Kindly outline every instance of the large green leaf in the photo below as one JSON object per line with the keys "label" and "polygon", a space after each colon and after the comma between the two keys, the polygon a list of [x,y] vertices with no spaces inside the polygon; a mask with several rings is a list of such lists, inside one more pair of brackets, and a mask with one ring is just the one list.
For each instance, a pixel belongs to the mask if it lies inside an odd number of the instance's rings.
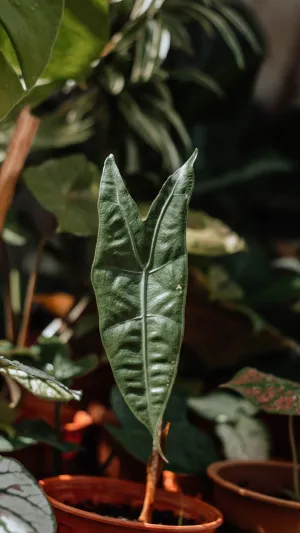
{"label": "large green leaf", "polygon": [[38,397],[54,401],[65,402],[72,400],[79,400],[82,392],[69,389],[64,385],[60,383],[53,377],[44,372],[15,361],[11,361],[3,356],[0,356],[0,373],[11,378],[28,390],[33,394]]}
{"label": "large green leaf", "polygon": [[188,205],[194,184],[193,166],[196,156],[196,151],[187,162],[167,180],[153,204],[145,221],[141,220],[137,206],[127,191],[112,155],[106,160],[100,186],[99,205],[99,230],[92,272],[92,281],[96,296],[99,314],[100,334],[118,386],[132,412],[149,429],[158,447],[157,433],[176,375],[184,325],[184,311],[187,283],[186,223]]}
{"label": "large green leaf", "polygon": [[253,368],[245,368],[237,373],[234,378],[223,386],[234,390],[238,392],[253,403],[256,407],[266,412],[287,415],[300,415],[300,384],[261,372]]}
{"label": "large green leaf", "polygon": [[0,510],[0,531],[4,533],[56,533],[56,527],[50,504],[37,482],[24,468],[18,461],[7,457],[0,457],[0,491],[1,495]]}
{"label": "large green leaf", "polygon": [[65,7],[64,14],[50,62],[45,72],[44,76],[51,79],[58,80],[58,79],[65,80],[70,78],[77,79],[81,77],[87,70],[93,60],[98,59],[103,48],[108,38],[109,25],[108,18],[108,10],[109,4],[108,0],[65,0]]}
{"label": "large green leaf", "polygon": [[[187,417],[186,398],[182,395],[172,394],[166,408],[165,417],[171,424],[166,446],[166,453],[169,462],[166,466],[167,469],[178,473],[195,475],[204,474],[208,465],[218,460],[219,458],[213,442],[208,436],[190,423]],[[147,464],[152,447],[152,441],[149,433],[144,426],[137,421],[125,403],[118,390],[114,388],[111,395],[111,405],[122,427],[118,428],[111,426],[106,426],[106,429],[112,434],[116,441],[122,445],[129,453],[137,459]]]}
{"label": "large green leaf", "polygon": [[[0,12],[0,66],[1,72],[0,95],[0,118],[3,118],[26,93],[26,91],[31,89],[42,74],[49,61],[54,43],[61,20],[63,11],[63,0],[19,0],[2,0]],[[17,74],[21,73],[26,86],[25,91]]]}
{"label": "large green leaf", "polygon": [[99,186],[99,173],[97,167],[91,163],[82,155],[75,155],[55,160],[49,160],[37,167],[31,167],[26,170],[23,175],[24,180],[27,186],[43,207],[54,214],[58,221],[58,231],[63,232],[68,232],[76,235],[87,236],[97,234],[98,221],[97,208],[96,209]]}

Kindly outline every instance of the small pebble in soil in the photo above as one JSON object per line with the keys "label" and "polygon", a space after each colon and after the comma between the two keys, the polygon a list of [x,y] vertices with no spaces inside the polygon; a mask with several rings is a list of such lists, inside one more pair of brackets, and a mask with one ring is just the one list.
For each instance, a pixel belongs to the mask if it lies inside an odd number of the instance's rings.
{"label": "small pebble in soil", "polygon": [[[98,515],[132,521],[137,521],[141,511],[141,508],[133,507],[126,505],[115,506],[102,503],[96,504],[90,500],[86,500],[75,505],[65,501],[65,505],[71,505],[76,508],[82,510],[98,514]],[[169,511],[154,510],[152,518],[152,523],[157,524],[174,526],[178,525],[179,521],[181,525],[195,525],[204,523],[201,515],[197,521],[183,517],[182,520],[176,515],[173,512]]]}

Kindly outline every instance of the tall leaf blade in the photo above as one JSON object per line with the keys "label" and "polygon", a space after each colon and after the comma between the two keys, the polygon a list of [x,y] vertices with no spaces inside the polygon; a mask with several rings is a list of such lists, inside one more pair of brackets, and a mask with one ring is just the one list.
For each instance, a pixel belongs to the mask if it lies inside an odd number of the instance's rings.
{"label": "tall leaf blade", "polygon": [[147,219],[142,222],[136,205],[126,189],[112,155],[106,160],[101,182],[98,208],[99,214],[99,230],[92,272],[92,281],[98,305],[100,332],[117,384],[127,404],[138,420],[148,428],[158,448],[157,433],[176,375],[184,325],[184,313],[187,279],[186,227],[187,208],[193,187],[193,164],[196,157],[196,151],[183,167],[169,177],[150,209]]}

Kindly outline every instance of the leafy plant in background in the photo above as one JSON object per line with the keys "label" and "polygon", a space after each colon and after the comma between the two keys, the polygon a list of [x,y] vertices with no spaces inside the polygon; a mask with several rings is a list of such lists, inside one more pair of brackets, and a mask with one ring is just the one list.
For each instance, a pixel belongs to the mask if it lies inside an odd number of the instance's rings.
{"label": "leafy plant in background", "polygon": [[235,460],[240,459],[266,460],[269,458],[270,446],[270,440],[267,429],[263,423],[255,418],[258,411],[257,407],[247,400],[236,396],[226,391],[219,391],[198,397],[192,396],[187,399],[187,404],[190,409],[202,418],[213,421],[215,425],[215,431],[222,443],[224,454],[226,459]]}
{"label": "leafy plant in background", "polygon": [[[101,121],[97,127],[97,134],[108,151],[113,151],[121,161],[126,174],[147,174],[147,158],[144,153],[146,147],[160,155],[164,167],[171,171],[178,167],[184,154],[191,150],[191,141],[183,119],[174,106],[170,83],[176,80],[181,83],[189,83],[203,87],[218,98],[223,98],[226,88],[190,61],[195,54],[195,48],[190,29],[194,24],[199,35],[207,32],[212,43],[216,42],[221,35],[225,49],[229,48],[236,63],[237,70],[245,68],[246,62],[242,41],[244,39],[255,55],[261,53],[261,43],[256,31],[235,7],[216,2],[166,0],[161,2],[120,2],[112,5],[111,14],[112,37],[104,49],[103,58],[95,71],[94,80],[99,88],[99,114]],[[114,131],[111,126],[111,115],[123,134],[121,142],[116,143],[114,139]]]}
{"label": "leafy plant in background", "polygon": [[[293,462],[293,492],[289,494],[295,501],[300,501],[298,461],[297,447],[294,432],[294,416],[300,415],[300,384],[261,372],[253,368],[245,368],[239,372],[227,383],[222,386],[232,389],[241,394],[255,405],[259,409],[268,413],[279,414],[288,416],[289,437]],[[286,487],[282,487],[283,494],[287,492]]]}
{"label": "leafy plant in background", "polygon": [[149,430],[153,440],[153,452],[147,480],[147,496],[140,518],[142,522],[150,522],[156,486],[161,470],[157,456],[164,458],[163,441],[166,437],[166,432],[163,428],[163,417],[176,375],[184,325],[184,311],[187,281],[186,224],[187,209],[193,186],[193,165],[196,153],[186,163],[168,179],[150,209],[146,220],[142,222],[137,206],[127,191],[112,155],[106,161],[101,179],[99,202],[99,229],[92,272],[92,279],[98,307],[101,337],[119,389],[133,414]]}
{"label": "leafy plant in background", "polygon": [[[178,474],[186,474],[203,476],[208,465],[216,461],[220,458],[213,441],[210,437],[189,422],[187,411],[187,399],[184,394],[172,393],[168,402],[164,416],[164,420],[170,422],[170,427],[165,452],[169,462],[162,467]],[[134,457],[143,463],[147,464],[152,448],[152,440],[149,432],[134,416],[122,397],[118,389],[114,387],[111,392],[110,402],[112,409],[120,423],[120,427],[116,427],[107,425],[106,428],[118,443],[119,443]]]}

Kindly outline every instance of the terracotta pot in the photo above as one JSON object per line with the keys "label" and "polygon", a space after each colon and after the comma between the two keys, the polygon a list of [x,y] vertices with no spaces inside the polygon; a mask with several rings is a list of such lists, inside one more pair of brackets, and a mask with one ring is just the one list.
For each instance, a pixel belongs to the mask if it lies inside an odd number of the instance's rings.
{"label": "terracotta pot", "polygon": [[58,477],[46,479],[40,482],[54,510],[58,525],[58,533],[114,533],[131,530],[138,532],[164,532],[169,531],[191,533],[198,533],[215,532],[223,522],[221,513],[216,509],[198,499],[166,492],[158,488],[155,509],[168,510],[178,514],[184,509],[184,515],[190,519],[199,520],[204,517],[205,523],[200,525],[186,526],[144,525],[136,522],[102,516],[89,512],[79,510],[69,504],[75,505],[81,501],[91,500],[95,503],[99,502],[120,505],[142,506],[145,487],[141,484],[108,478],[77,476],[58,476]]}
{"label": "terracotta pot", "polygon": [[285,489],[292,490],[292,464],[273,461],[221,461],[208,466],[208,475],[214,483],[214,502],[223,513],[225,518],[233,525],[258,533],[300,533],[300,503],[285,500],[275,496]]}

